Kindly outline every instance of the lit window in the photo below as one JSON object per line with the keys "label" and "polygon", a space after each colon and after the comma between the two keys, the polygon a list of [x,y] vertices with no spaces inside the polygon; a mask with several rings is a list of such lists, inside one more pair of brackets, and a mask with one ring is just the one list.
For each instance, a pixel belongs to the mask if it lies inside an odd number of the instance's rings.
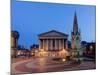
{"label": "lit window", "polygon": [[93,49],[93,46],[90,46],[90,49]]}

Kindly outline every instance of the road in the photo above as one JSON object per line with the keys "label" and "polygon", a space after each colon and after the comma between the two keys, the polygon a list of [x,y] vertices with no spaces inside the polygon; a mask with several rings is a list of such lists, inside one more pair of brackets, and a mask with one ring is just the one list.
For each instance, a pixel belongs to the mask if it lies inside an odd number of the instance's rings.
{"label": "road", "polygon": [[25,73],[34,73],[49,72],[66,71],[79,70],[90,69],[94,69],[95,67],[95,63],[88,61],[84,61],[80,63],[82,64],[76,63],[69,63],[59,64],[55,64],[51,63],[51,60],[47,58],[36,58],[34,59],[29,59],[21,61],[14,63],[12,63],[12,70],[11,70],[13,74],[17,74],[22,73],[20,74]]}

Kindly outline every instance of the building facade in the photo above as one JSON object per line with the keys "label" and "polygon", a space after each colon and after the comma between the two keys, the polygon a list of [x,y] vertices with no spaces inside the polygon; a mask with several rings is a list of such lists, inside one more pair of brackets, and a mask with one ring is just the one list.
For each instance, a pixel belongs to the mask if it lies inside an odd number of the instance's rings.
{"label": "building facade", "polygon": [[31,51],[27,49],[19,49],[21,50],[16,50],[16,57],[19,57],[26,58],[31,56]]}
{"label": "building facade", "polygon": [[16,57],[16,51],[18,47],[18,43],[19,33],[16,31],[11,31],[11,57]]}
{"label": "building facade", "polygon": [[83,56],[93,58],[95,59],[96,55],[96,43],[94,42],[90,42],[89,44],[88,42],[83,53]]}
{"label": "building facade", "polygon": [[39,35],[39,51],[34,53],[37,54],[34,56],[43,57],[55,57],[53,58],[58,57],[66,57],[68,54],[67,48],[68,49],[67,43],[68,39],[68,35],[61,32],[59,32],[55,30],[51,30],[51,31],[43,33]]}

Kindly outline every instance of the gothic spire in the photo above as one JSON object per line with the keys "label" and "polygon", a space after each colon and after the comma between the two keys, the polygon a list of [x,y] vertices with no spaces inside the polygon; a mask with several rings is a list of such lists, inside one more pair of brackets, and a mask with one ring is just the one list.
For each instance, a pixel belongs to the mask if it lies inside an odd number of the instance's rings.
{"label": "gothic spire", "polygon": [[73,32],[76,33],[78,32],[78,24],[76,12],[75,12],[73,24]]}

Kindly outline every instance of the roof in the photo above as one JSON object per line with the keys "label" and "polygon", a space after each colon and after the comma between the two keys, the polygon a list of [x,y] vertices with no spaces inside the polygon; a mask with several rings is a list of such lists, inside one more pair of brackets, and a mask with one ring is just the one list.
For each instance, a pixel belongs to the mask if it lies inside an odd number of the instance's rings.
{"label": "roof", "polygon": [[64,33],[54,30],[50,30],[52,31],[45,32],[38,35],[40,37],[67,37],[68,35]]}

